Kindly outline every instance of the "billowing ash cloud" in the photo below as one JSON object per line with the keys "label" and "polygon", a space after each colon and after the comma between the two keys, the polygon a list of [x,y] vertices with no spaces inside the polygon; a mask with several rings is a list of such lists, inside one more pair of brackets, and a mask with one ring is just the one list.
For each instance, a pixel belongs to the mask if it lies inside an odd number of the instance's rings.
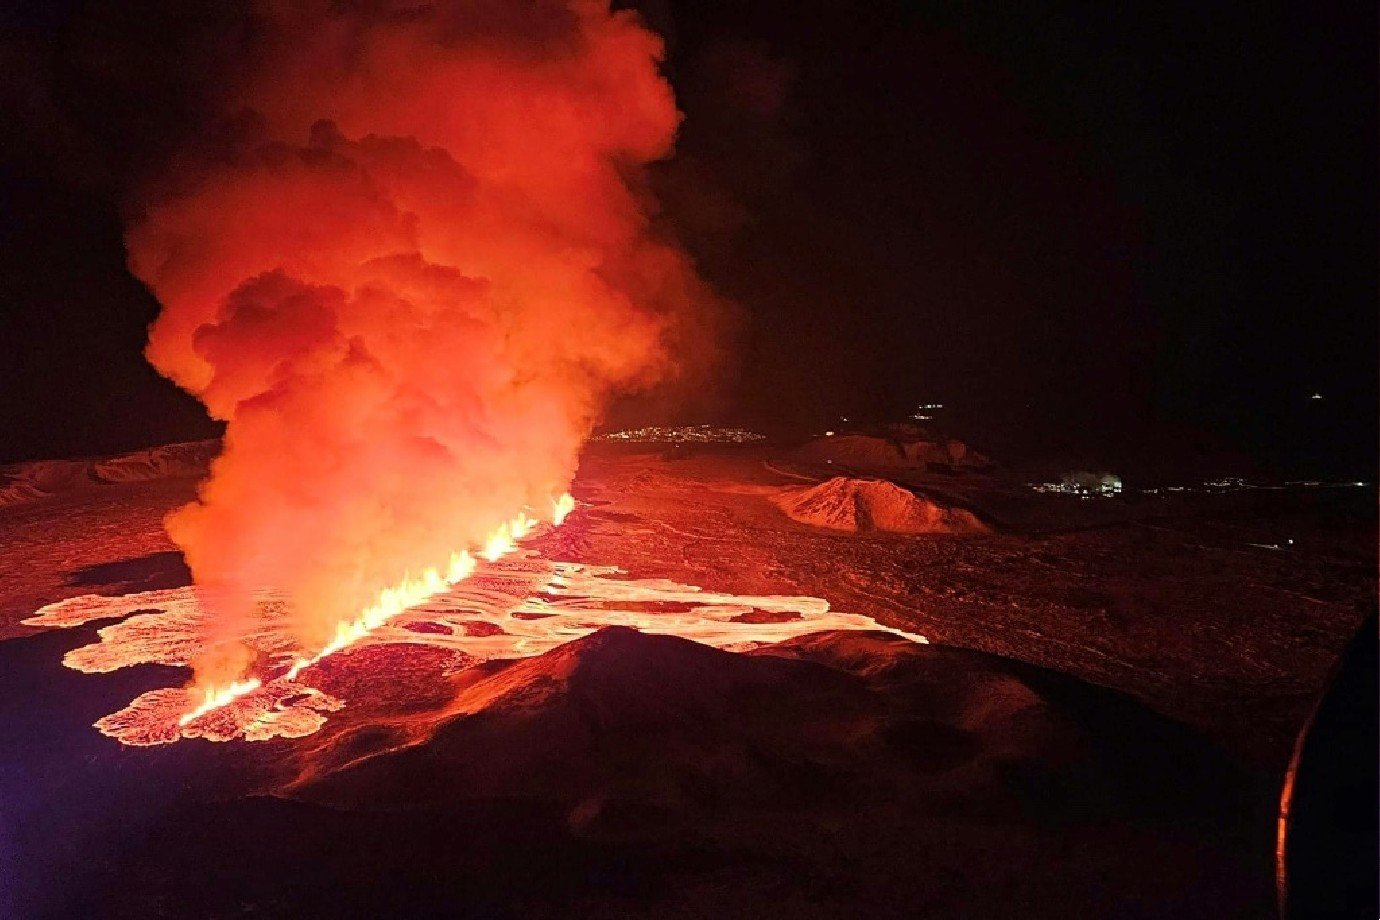
{"label": "billowing ash cloud", "polygon": [[[662,42],[632,15],[596,2],[322,3],[257,6],[243,70],[226,77],[222,118],[153,185],[126,234],[131,267],[164,304],[146,350],[150,361],[227,423],[225,446],[197,500],[167,520],[224,640],[239,633],[255,587],[282,586],[302,612],[302,643],[312,648],[405,572],[444,563],[450,551],[475,544],[525,504],[541,510],[570,483],[580,446],[609,398],[673,378],[715,303],[680,249],[654,232],[643,167],[669,154],[679,119],[670,88],[658,70]],[[232,642],[200,668],[203,681],[244,669]]]}

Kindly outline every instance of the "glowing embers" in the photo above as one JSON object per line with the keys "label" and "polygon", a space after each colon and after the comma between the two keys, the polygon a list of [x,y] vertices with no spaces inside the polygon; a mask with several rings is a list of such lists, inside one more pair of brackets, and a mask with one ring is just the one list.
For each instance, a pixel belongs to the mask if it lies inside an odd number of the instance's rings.
{"label": "glowing embers", "polygon": [[[627,626],[651,633],[670,634],[722,648],[741,649],[825,630],[885,630],[923,643],[924,637],[885,627],[866,616],[830,611],[827,600],[802,596],[744,596],[714,593],[668,580],[626,580],[616,568],[547,561],[529,550],[516,552],[495,563],[477,563],[472,576],[385,620],[353,641],[348,649],[381,646],[427,648],[427,673],[436,666],[438,678],[487,660],[536,656],[609,625]],[[161,744],[192,737],[221,741],[300,737],[318,731],[330,713],[347,705],[348,688],[369,685],[362,678],[377,679],[378,656],[356,656],[343,649],[332,665],[331,695],[301,683],[305,677],[297,667],[183,721],[197,703],[189,688],[154,689],[95,724],[102,732],[129,745]],[[105,671],[146,661],[183,666],[204,648],[199,611],[192,588],[108,598],[89,596],[52,604],[25,622],[42,626],[74,626],[99,618],[128,617],[100,630],[100,642],[70,652],[63,662],[81,670]],[[252,633],[239,639],[270,663],[267,673],[299,659],[292,649],[291,618],[280,597],[265,592]],[[429,680],[416,693],[434,693],[435,683]],[[400,674],[388,678],[396,683],[407,679]]]}

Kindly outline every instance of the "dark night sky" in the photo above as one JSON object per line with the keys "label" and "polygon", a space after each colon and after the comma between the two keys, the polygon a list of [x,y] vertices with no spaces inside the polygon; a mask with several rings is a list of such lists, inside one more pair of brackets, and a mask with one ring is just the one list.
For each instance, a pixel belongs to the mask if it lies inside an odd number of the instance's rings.
{"label": "dark night sky", "polygon": [[[723,417],[759,424],[820,426],[836,415],[891,416],[923,401],[944,401],[978,442],[1020,451],[1088,451],[1111,462],[1192,443],[1242,451],[1266,466],[1373,477],[1377,436],[1376,13],[1365,5],[1144,3],[923,3],[908,5],[744,1],[720,5],[660,0],[639,5],[670,42],[668,69],[686,115],[679,156],[656,174],[668,218],[714,283],[743,307]],[[119,219],[120,190],[184,128],[196,107],[198,38],[216,30],[218,7],[175,4],[22,2],[0,11],[0,303],[4,303],[0,459],[101,453],[214,433],[197,406],[144,366],[139,348],[157,305],[124,271]]]}

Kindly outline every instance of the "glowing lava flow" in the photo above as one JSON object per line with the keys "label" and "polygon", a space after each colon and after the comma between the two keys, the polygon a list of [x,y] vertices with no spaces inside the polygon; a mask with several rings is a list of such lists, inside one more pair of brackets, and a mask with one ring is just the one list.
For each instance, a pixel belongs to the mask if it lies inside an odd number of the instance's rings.
{"label": "glowing lava flow", "polygon": [[[881,631],[921,644],[926,637],[882,624],[866,615],[833,610],[826,599],[810,596],[729,594],[664,579],[630,578],[616,567],[547,559],[528,547],[521,548],[358,638],[356,647],[373,647],[376,654],[424,655],[443,682],[486,661],[535,657],[611,625],[679,637],[729,651],[743,651],[825,631]],[[379,658],[367,654],[357,663],[345,662],[333,673],[328,692],[283,677],[265,678],[260,686],[183,723],[194,701],[186,686],[149,690],[93,724],[102,734],[129,745],[161,745],[189,738],[217,741],[301,738],[319,731],[377,665]],[[145,662],[183,668],[205,650],[204,610],[191,586],[119,596],[86,595],[55,602],[25,620],[27,626],[69,628],[100,620],[119,620],[98,629],[98,641],[67,651],[62,664],[85,673],[106,673]],[[290,599],[279,591],[261,590],[252,627],[239,638],[258,655],[281,661],[293,660],[293,612]],[[366,711],[380,702],[376,689],[357,703]]]}
{"label": "glowing lava flow", "polygon": [[[237,637],[258,659],[276,662],[271,672],[206,691],[186,685],[149,690],[93,724],[103,734],[127,745],[162,745],[185,739],[262,741],[305,737],[322,729],[330,715],[345,708],[349,696],[368,694],[356,704],[367,719],[381,718],[397,694],[424,691],[377,684],[379,661],[427,661],[444,682],[487,661],[536,657],[609,626],[655,634],[672,635],[728,651],[745,651],[825,631],[880,631],[921,644],[926,638],[863,615],[833,610],[827,599],[811,596],[730,594],[659,578],[633,578],[617,567],[548,559],[519,543],[539,525],[526,513],[507,522],[477,552],[455,552],[445,570],[428,570],[384,592],[354,619],[339,624],[332,639],[309,657],[297,652],[293,600],[283,591],[265,587],[255,594],[256,613]],[[84,595],[49,604],[22,622],[30,626],[69,628],[104,619],[119,619],[98,629],[98,641],[69,650],[62,658],[64,666],[87,673],[105,673],[144,662],[184,668],[205,652],[208,639],[197,589],[189,586],[118,596]],[[370,653],[342,662],[327,675],[325,690],[301,681],[304,670],[351,645],[371,649]],[[551,523],[562,522],[574,503],[567,495],[552,502]],[[477,560],[491,555],[497,560],[480,568]]]}
{"label": "glowing lava flow", "polygon": [[[313,656],[297,658],[282,678],[289,681],[296,679],[303,670],[352,645],[398,615],[439,595],[472,574],[477,563],[466,549],[452,554],[444,576],[437,568],[428,568],[418,577],[405,576],[399,584],[382,590],[375,602],[353,620],[339,623],[333,638]],[[487,540],[480,554],[486,561],[493,562],[513,551],[538,525],[539,521],[520,511],[514,518],[500,525]],[[247,678],[222,687],[205,688],[203,702],[179,718],[179,725],[184,726],[262,687],[264,683],[258,678]],[[559,526],[574,507],[574,498],[567,493],[552,500],[552,526]]]}

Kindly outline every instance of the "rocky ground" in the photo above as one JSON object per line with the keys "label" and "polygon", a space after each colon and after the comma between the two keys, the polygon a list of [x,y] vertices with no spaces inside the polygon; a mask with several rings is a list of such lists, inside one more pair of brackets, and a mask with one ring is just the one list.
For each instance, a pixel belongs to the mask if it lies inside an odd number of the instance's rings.
{"label": "rocky ground", "polygon": [[827,597],[833,605],[926,635],[932,642],[976,649],[1040,665],[1133,695],[1171,718],[1187,722],[1263,769],[1283,769],[1294,734],[1337,654],[1375,604],[1375,491],[1195,494],[1097,501],[1030,493],[1017,481],[996,476],[929,474],[910,469],[854,470],[858,475],[887,475],[939,501],[975,511],[995,529],[993,534],[843,534],[790,521],[769,500],[779,489],[825,480],[841,468],[764,451],[742,450],[671,457],[609,451],[586,456],[575,494],[594,505],[570,550],[650,575],[669,575],[739,593],[801,593]]}
{"label": "rocky ground", "polygon": [[[612,444],[588,451],[574,489],[582,509],[538,546],[543,557],[604,565],[733,594],[810,595],[931,639],[922,647],[883,633],[823,633],[738,655],[667,637],[607,629],[536,657],[441,673],[435,648],[377,645],[327,663],[320,688],[351,702],[307,739],[127,748],[89,727],[142,691],[176,684],[183,674],[154,664],[93,676],[60,667],[63,652],[93,640],[96,626],[41,632],[17,624],[41,605],[81,593],[121,594],[186,584],[187,572],[159,529],[162,514],[193,494],[192,474],[96,483],[0,508],[0,735],[4,740],[1,914],[24,916],[992,916],[1270,916],[1273,795],[1292,737],[1340,648],[1375,601],[1374,496],[1229,495],[1095,503],[1030,494],[996,471],[861,470],[760,446],[660,452]],[[972,511],[991,533],[844,532],[789,518],[777,504],[782,493],[841,475],[895,479],[934,505]]]}

